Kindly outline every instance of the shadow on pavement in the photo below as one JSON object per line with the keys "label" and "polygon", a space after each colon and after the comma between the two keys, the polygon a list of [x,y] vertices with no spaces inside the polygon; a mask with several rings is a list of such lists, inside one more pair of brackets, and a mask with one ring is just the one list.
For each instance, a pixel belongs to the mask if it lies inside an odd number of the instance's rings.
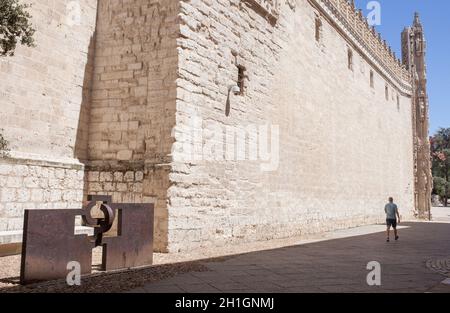
{"label": "shadow on pavement", "polygon": [[[442,288],[441,283],[446,277],[426,265],[437,263],[429,260],[441,260],[450,259],[450,224],[440,223],[402,223],[402,226],[410,226],[399,231],[400,240],[386,243],[385,232],[273,249],[189,262],[159,265],[143,268],[117,272],[97,274],[83,277],[81,287],[68,287],[63,280],[27,286],[16,286],[0,289],[0,292],[118,292],[130,290],[134,292],[425,292],[429,291],[448,292],[449,288]],[[370,271],[366,267],[370,261],[378,261],[381,266],[381,286],[368,286],[366,279]]]}

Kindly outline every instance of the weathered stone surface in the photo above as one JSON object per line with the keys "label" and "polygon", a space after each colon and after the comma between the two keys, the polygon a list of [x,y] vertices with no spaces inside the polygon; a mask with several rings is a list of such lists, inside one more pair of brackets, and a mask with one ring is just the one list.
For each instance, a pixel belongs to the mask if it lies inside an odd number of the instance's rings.
{"label": "weathered stone surface", "polygon": [[[84,185],[83,182],[83,175],[76,174],[84,172],[82,168],[69,171],[62,167],[58,168],[53,168],[53,172],[62,179],[55,180],[48,175],[48,168],[34,165],[35,161],[29,160],[20,161],[30,165],[19,165],[12,163],[1,164],[3,168],[9,168],[8,172],[9,176],[0,175],[0,181],[9,182],[9,186],[1,187],[0,192],[0,216],[7,217],[0,225],[0,231],[10,231],[21,230],[23,225],[22,217],[24,209],[31,209],[64,208],[71,206],[80,207],[82,202]],[[23,171],[29,174],[27,177],[17,176],[13,176],[12,172],[17,174]],[[62,186],[71,186],[64,190]]]}
{"label": "weathered stone surface", "polygon": [[[0,63],[0,83],[1,87],[0,106],[2,110],[1,127],[13,150],[24,154],[41,155],[44,159],[51,160],[59,157],[72,158],[76,149],[76,157],[81,157],[82,146],[87,144],[83,126],[86,122],[85,112],[87,85],[92,65],[88,61],[95,27],[97,0],[83,0],[77,1],[81,10],[80,23],[72,25],[70,18],[73,1],[69,0],[40,1],[27,0],[23,2],[34,4],[31,9],[33,26],[36,30],[36,48],[18,46],[15,56],[10,58],[1,58]],[[25,168],[21,168],[17,172],[26,177]]]}
{"label": "weathered stone surface", "polygon": [[[63,208],[77,206],[87,194],[109,194],[117,202],[155,202],[155,248],[160,251],[176,251],[211,245],[224,245],[238,241],[252,241],[314,233],[382,221],[384,203],[389,195],[395,197],[405,218],[414,212],[414,170],[411,104],[412,88],[409,74],[356,14],[342,14],[353,8],[344,0],[250,1],[189,1],[169,0],[99,1],[81,0],[81,24],[68,26],[64,7],[70,0],[60,0],[60,6],[53,8],[49,2],[34,1],[33,13],[37,30],[38,48],[19,48],[15,57],[0,60],[0,73],[2,117],[6,117],[5,136],[11,143],[13,161],[0,161],[0,214],[2,221],[0,228],[19,228],[22,207]],[[256,161],[202,161],[190,159],[187,151],[177,149],[192,132],[200,131],[206,125],[192,125],[195,115],[224,129],[271,125],[279,126],[279,165],[272,171],[263,171]],[[241,94],[230,93],[230,86],[237,85],[241,78]],[[320,22],[320,39],[314,36],[318,18]],[[17,208],[4,209],[10,203],[20,204]],[[329,8],[339,4],[338,11]]]}

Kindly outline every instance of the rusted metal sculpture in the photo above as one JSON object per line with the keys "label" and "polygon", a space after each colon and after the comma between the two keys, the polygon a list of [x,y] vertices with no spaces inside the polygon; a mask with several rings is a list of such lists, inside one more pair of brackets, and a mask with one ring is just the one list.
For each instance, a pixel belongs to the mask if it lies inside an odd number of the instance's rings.
{"label": "rusted metal sculpture", "polygon": [[[154,208],[153,204],[117,204],[112,202],[110,196],[90,196],[88,204],[81,209],[43,210],[25,210],[21,268],[21,285],[33,282],[65,278],[68,272],[67,265],[71,262],[75,261],[79,263],[81,268],[81,274],[91,273],[92,267],[92,248],[102,246],[103,251],[102,270],[113,270],[151,265],[153,261],[153,238]],[[94,228],[94,236],[80,235],[74,235],[75,221],[76,216],[81,216],[85,225]],[[100,218],[93,218],[91,212],[98,204],[104,216]],[[118,227],[116,236],[108,236],[107,232],[110,231],[116,218]]]}
{"label": "rusted metal sculpture", "polygon": [[87,235],[74,235],[75,221],[76,216],[81,215],[83,210],[77,209],[72,210],[25,210],[24,229],[22,247],[21,272],[21,282],[22,284],[45,280],[49,280],[63,278],[67,275],[67,264],[71,261],[77,261],[81,266],[81,273],[86,274],[91,272],[92,262],[92,245]]}

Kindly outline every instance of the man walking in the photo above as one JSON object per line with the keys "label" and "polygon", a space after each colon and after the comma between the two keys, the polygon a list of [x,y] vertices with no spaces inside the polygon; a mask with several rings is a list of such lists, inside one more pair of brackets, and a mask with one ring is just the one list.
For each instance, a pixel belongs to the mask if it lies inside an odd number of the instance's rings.
{"label": "man walking", "polygon": [[395,236],[395,240],[398,240],[399,238],[397,231],[397,217],[398,219],[398,223],[400,223],[400,216],[399,214],[397,205],[393,202],[393,198],[389,196],[389,203],[385,205],[386,220],[387,226],[387,240],[385,241],[389,242],[390,240],[390,230],[391,226],[393,227]]}

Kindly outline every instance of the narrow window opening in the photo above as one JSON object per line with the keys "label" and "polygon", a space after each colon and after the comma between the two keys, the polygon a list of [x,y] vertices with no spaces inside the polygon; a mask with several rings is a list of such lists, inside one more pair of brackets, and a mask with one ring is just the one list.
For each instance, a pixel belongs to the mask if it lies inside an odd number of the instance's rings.
{"label": "narrow window opening", "polygon": [[370,72],[370,87],[373,88],[374,88],[374,74],[372,70]]}
{"label": "narrow window opening", "polygon": [[387,85],[385,87],[385,97],[388,102],[389,100],[389,89]]}
{"label": "narrow window opening", "polygon": [[397,108],[399,112],[400,110],[400,98],[398,94],[397,94],[396,98],[397,102]]}
{"label": "narrow window opening", "polygon": [[322,23],[319,17],[319,16],[316,15],[315,20],[315,39],[318,43],[319,42],[321,41]]}
{"label": "narrow window opening", "polygon": [[353,53],[351,49],[348,49],[348,69],[352,70],[353,72]]}
{"label": "narrow window opening", "polygon": [[238,79],[237,84],[240,89],[239,95],[244,95],[245,83],[245,70],[246,70],[244,66],[238,65]]}

